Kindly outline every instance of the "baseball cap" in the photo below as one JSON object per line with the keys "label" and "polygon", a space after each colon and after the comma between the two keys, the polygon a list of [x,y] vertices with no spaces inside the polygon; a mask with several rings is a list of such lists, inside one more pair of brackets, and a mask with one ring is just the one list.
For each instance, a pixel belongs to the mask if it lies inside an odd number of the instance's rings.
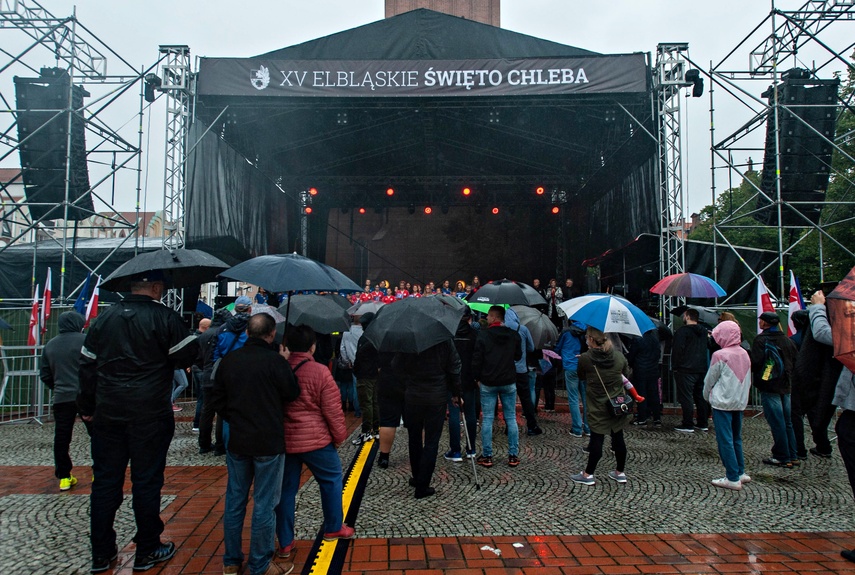
{"label": "baseball cap", "polygon": [[771,325],[777,325],[780,323],[780,319],[776,313],[767,311],[762,313],[759,317],[760,320],[762,320]]}
{"label": "baseball cap", "polygon": [[253,301],[249,297],[245,296],[239,296],[235,301],[235,307],[234,305],[236,311],[243,311],[251,307]]}

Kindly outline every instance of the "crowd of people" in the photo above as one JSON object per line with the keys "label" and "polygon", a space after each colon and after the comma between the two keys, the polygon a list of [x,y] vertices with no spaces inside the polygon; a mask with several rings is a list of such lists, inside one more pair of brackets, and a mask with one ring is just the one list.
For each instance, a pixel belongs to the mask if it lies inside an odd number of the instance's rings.
{"label": "crowd of people", "polygon": [[[742,420],[752,384],[758,391],[773,442],[764,464],[787,468],[797,467],[809,454],[832,457],[828,428],[837,406],[844,410],[837,423],[838,446],[855,492],[855,374],[835,359],[823,292],[814,293],[809,310],[795,315],[796,334],[788,338],[781,330],[777,313],[759,315],[759,333],[748,346],[733,315],[722,313],[714,329],[700,323],[696,309],[685,309],[675,334],[661,327],[634,338],[621,338],[563,317],[557,304],[576,295],[570,279],[561,288],[553,278],[544,288],[532,281],[547,303],[544,313],[563,327],[558,340],[536,350],[531,335],[512,309],[495,304],[483,315],[465,308],[454,336],[419,353],[377,351],[364,333],[376,316],[359,313],[334,349],[321,351],[322,336],[306,326],[288,326],[283,335],[270,314],[252,314],[253,299],[238,296],[233,311],[219,310],[191,335],[178,314],[159,304],[166,280],[157,270],[135,277],[130,295],[101,314],[85,336],[81,333],[83,317],[68,311],[60,319],[60,334],[46,345],[41,377],[54,392],[56,476],[63,491],[76,485],[68,450],[75,415],[80,414],[90,435],[93,466],[90,530],[93,574],[110,569],[118,556],[114,518],[120,505],[126,469],[130,462],[137,546],[134,569],[143,571],[173,557],[176,545],[161,540],[160,497],[168,448],[174,434],[175,372],[189,369],[199,390],[194,424],[201,454],[225,455],[228,474],[224,515],[224,573],[240,573],[245,561],[251,574],[287,574],[293,569],[295,500],[304,464],[313,473],[321,493],[324,540],[354,538],[355,530],[342,522],[342,465],[337,449],[347,436],[344,412],[353,408],[363,424],[354,444],[379,441],[378,469],[388,468],[397,428],[407,427],[412,493],[417,500],[436,495],[433,478],[444,426],[449,425],[447,460],[493,467],[499,458],[493,447],[495,424],[501,414],[507,436],[506,466],[520,466],[519,434],[541,435],[536,413],[542,393],[545,411],[555,410],[555,381],[563,373],[570,417],[568,437],[587,438],[587,466],[569,478],[576,483],[593,487],[607,434],[616,463],[605,477],[619,483],[628,483],[626,426],[662,426],[662,374],[674,373],[682,418],[674,433],[708,433],[711,417],[725,476],[711,481],[716,487],[740,491],[750,481],[742,448]],[[450,291],[450,283],[409,286],[402,281],[391,293],[395,299]],[[251,486],[254,500],[249,555],[244,556],[241,537]],[[477,276],[471,283],[457,282],[455,295],[480,288]],[[806,415],[815,447],[806,448],[803,419]],[[517,401],[525,428],[518,426]],[[367,284],[361,298],[374,293]],[[480,421],[480,455],[476,446]],[[855,551],[843,556],[855,561]]]}

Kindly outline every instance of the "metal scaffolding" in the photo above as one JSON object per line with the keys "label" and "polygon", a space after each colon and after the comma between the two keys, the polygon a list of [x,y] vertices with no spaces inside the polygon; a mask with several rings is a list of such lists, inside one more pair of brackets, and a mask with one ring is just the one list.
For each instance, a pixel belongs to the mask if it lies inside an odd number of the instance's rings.
{"label": "metal scaffolding", "polygon": [[[785,259],[796,246],[812,234],[819,234],[819,262],[822,271],[822,243],[831,241],[855,259],[854,246],[846,246],[836,239],[833,225],[842,223],[823,220],[830,206],[855,204],[851,201],[823,201],[823,216],[815,223],[802,212],[816,201],[795,200],[782,193],[781,166],[785,150],[782,144],[781,119],[790,117],[806,127],[811,135],[821,139],[849,161],[855,161],[841,146],[852,134],[824,136],[799,117],[798,109],[823,108],[835,116],[852,108],[852,95],[825,105],[788,105],[778,96],[787,70],[800,69],[809,84],[827,82],[835,72],[853,70],[853,63],[847,56],[855,46],[855,0],[810,0],[796,10],[778,9],[773,0],[771,12],[717,64],[711,64],[708,74],[710,81],[712,204],[716,204],[716,180],[720,179],[732,183],[735,176],[752,187],[754,195],[729,214],[716,213],[713,223],[713,241],[736,251],[732,239],[734,230],[750,228],[776,229],[777,235],[777,259],[762,269],[750,271],[757,278],[777,263],[776,285],[770,289],[785,301]],[[753,168],[752,153],[766,156],[767,173],[774,175],[773,190],[765,189],[746,176]],[[737,102],[747,115],[740,118],[731,115],[716,117],[715,95],[719,90]],[[753,217],[763,210],[770,210],[776,221],[766,226]],[[837,173],[829,164],[830,176],[853,184],[850,175]],[[759,133],[768,126],[768,144]],[[727,131],[723,137],[716,134],[727,124]]]}
{"label": "metal scaffolding", "polygon": [[[122,244],[136,240],[140,225],[142,122],[145,107],[141,91],[132,90],[155,65],[143,70],[136,69],[79,22],[75,14],[65,17],[54,16],[35,0],[1,0],[0,5],[0,34],[3,38],[1,53],[5,60],[0,63],[0,97],[4,105],[0,115],[0,164],[21,165],[15,155],[27,152],[28,147],[49,124],[57,125],[67,140],[57,148],[66,156],[56,166],[65,168],[63,201],[57,202],[37,201],[27,197],[34,185],[26,165],[10,181],[0,182],[4,239],[0,246],[0,253],[12,246],[32,241],[34,277],[38,257],[37,240],[53,242],[63,248],[59,290],[54,292],[61,301],[74,296],[82,285],[68,285],[69,265],[79,265],[94,273],[122,246],[117,247],[97,265],[89,266],[75,254],[76,239],[86,230],[97,229],[91,216],[100,216],[114,228],[121,228]],[[15,95],[4,94],[13,87],[12,77],[30,77],[31,83],[43,82],[52,75],[61,75],[70,95],[66,101],[49,109],[17,108]],[[128,121],[116,128],[109,110],[117,108],[116,102],[126,102],[133,98],[133,109],[138,108],[139,122]],[[19,138],[21,112],[51,114],[50,120]],[[136,189],[135,217],[129,217],[116,208],[116,194]],[[85,188],[72,191],[72,165],[86,170]],[[86,150],[76,149],[72,140],[72,126],[81,125]],[[23,197],[14,196],[13,188],[23,187]],[[108,73],[108,61],[119,73]]]}

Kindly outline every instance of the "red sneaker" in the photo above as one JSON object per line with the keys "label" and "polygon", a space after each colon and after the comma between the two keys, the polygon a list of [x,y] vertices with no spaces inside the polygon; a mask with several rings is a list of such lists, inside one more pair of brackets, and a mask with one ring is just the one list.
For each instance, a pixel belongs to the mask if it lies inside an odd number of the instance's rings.
{"label": "red sneaker", "polygon": [[294,542],[286,546],[277,548],[276,555],[279,558],[286,559],[290,558],[294,549]]}
{"label": "red sneaker", "polygon": [[324,533],[323,538],[326,541],[332,541],[340,539],[353,539],[356,537],[355,533],[355,529],[346,525],[347,524],[343,524],[340,530],[336,532],[330,533]]}
{"label": "red sneaker", "polygon": [[173,404],[172,408],[173,412],[179,412],[183,411],[183,408],[180,406],[176,404]]}

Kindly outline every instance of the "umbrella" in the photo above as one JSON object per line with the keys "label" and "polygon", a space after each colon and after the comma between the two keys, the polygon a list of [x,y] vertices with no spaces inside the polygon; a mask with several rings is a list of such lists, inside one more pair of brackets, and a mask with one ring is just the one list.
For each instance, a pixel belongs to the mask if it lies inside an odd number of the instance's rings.
{"label": "umbrella", "polygon": [[[310,294],[297,294],[289,297],[287,302],[280,306],[279,311],[288,313],[287,319],[282,319],[291,325],[306,325],[312,328],[316,333],[327,334],[350,330],[351,322],[348,313],[339,305],[325,296]],[[287,310],[290,304],[290,311]]]}
{"label": "umbrella", "polygon": [[556,326],[551,322],[547,316],[537,309],[525,306],[517,305],[510,308],[516,312],[521,324],[528,328],[531,334],[536,349],[543,349],[547,343],[556,343],[560,335]]}
{"label": "umbrella", "polygon": [[452,295],[444,294],[439,295],[431,296],[440,299],[444,303],[455,309],[462,309],[466,307],[466,302],[461,298]]}
{"label": "umbrella", "polygon": [[101,283],[101,288],[115,292],[126,292],[131,290],[132,278],[146,272],[157,270],[162,270],[165,274],[168,285],[173,288],[180,288],[198,285],[215,280],[217,274],[228,268],[228,264],[201,250],[187,249],[164,249],[140,254],[129,260],[120,266]]}
{"label": "umbrella", "polygon": [[339,294],[335,293],[326,293],[321,296],[334,302],[345,310],[350,309],[351,305],[350,301],[345,297]]}
{"label": "umbrella", "polygon": [[[466,302],[471,309],[475,311],[480,312],[485,314],[489,312],[489,310],[494,304],[470,302]],[[508,304],[496,304],[494,305],[500,305],[506,309],[511,306]]]}
{"label": "umbrella", "polygon": [[349,315],[361,315],[367,313],[376,313],[387,304],[377,301],[372,300],[365,302],[359,302],[350,307],[346,310]]}
{"label": "umbrella", "polygon": [[453,338],[463,314],[463,308],[456,309],[444,303],[437,297],[408,298],[382,308],[369,324],[364,333],[369,342],[379,351],[414,353],[420,353],[439,343]]}
{"label": "umbrella", "polygon": [[506,279],[493,281],[482,286],[475,292],[468,295],[465,299],[470,302],[488,304],[501,304],[533,306],[538,305],[547,305],[546,301],[535,289],[527,284]]}
{"label": "umbrella", "polygon": [[712,309],[699,306],[689,305],[680,305],[668,311],[672,315],[681,316],[688,309],[694,309],[698,311],[699,317],[699,322],[707,325],[713,327],[718,324],[719,313]]}
{"label": "umbrella", "polygon": [[294,253],[259,256],[243,262],[222,272],[219,276],[227,279],[247,282],[273,292],[318,291],[362,292],[361,288],[341,272],[332,267]]}
{"label": "umbrella", "polygon": [[827,297],[826,304],[828,311],[829,319],[832,329],[832,337],[834,353],[834,357],[842,363],[851,371],[855,371],[855,266],[849,273]]}
{"label": "umbrella", "polygon": [[643,311],[622,297],[606,294],[591,294],[584,296],[578,297],[559,304],[569,318],[586,324],[607,333],[620,333],[639,336],[646,332],[655,328],[653,321],[645,315]]}
{"label": "umbrella", "polygon": [[277,309],[272,306],[264,304],[253,304],[251,310],[251,315],[256,315],[262,313],[269,315],[274,319],[277,324],[284,323],[286,319]]}
{"label": "umbrella", "polygon": [[694,297],[707,298],[721,297],[727,295],[724,289],[716,282],[712,279],[702,275],[690,273],[679,273],[670,275],[664,278],[652,287],[649,291],[656,294],[672,296]]}

